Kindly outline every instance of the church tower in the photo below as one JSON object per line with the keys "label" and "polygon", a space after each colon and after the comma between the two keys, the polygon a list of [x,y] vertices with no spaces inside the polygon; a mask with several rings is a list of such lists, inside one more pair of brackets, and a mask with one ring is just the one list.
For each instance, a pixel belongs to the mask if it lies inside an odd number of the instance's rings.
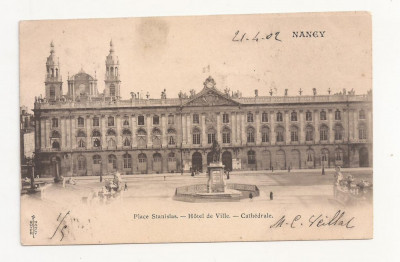
{"label": "church tower", "polygon": [[115,54],[112,39],[110,42],[110,48],[108,56],[106,58],[106,68],[105,87],[104,94],[106,98],[110,98],[112,100],[119,100],[120,98],[120,85],[119,66],[119,62],[118,58]]}
{"label": "church tower", "polygon": [[54,101],[61,98],[62,94],[62,80],[59,63],[58,58],[56,59],[55,55],[54,44],[55,43],[51,42],[50,47],[50,55],[47,59],[46,64],[46,68],[45,91],[45,96],[48,101]]}

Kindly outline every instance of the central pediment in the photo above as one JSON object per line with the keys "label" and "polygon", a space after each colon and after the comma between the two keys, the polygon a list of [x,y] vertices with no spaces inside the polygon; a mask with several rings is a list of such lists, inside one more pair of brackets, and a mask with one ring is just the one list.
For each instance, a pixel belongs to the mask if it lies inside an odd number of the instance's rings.
{"label": "central pediment", "polygon": [[204,87],[202,91],[184,104],[184,106],[236,106],[240,105],[239,103],[231,99],[224,94],[220,92],[215,88],[210,88]]}

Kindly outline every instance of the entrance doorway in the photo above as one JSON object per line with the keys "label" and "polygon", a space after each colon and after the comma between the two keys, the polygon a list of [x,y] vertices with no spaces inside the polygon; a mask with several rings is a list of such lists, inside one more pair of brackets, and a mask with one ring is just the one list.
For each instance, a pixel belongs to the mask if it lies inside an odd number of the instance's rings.
{"label": "entrance doorway", "polygon": [[300,152],[297,150],[292,150],[292,156],[290,162],[290,168],[293,169],[300,169]]}
{"label": "entrance doorway", "polygon": [[359,150],[359,163],[360,167],[369,167],[369,160],[368,149],[364,147]]}
{"label": "entrance doorway", "polygon": [[157,174],[161,173],[162,169],[162,157],[160,153],[155,153],[153,156],[153,171],[157,173]]}
{"label": "entrance doorway", "polygon": [[231,152],[227,151],[225,151],[222,155],[222,162],[225,167],[225,170],[232,171],[232,156]]}
{"label": "entrance doorway", "polygon": [[286,159],[285,152],[283,150],[279,150],[278,152],[277,150],[276,157],[276,169],[278,169],[282,170],[286,169]]}
{"label": "entrance doorway", "polygon": [[201,153],[197,152],[195,152],[194,154],[193,152],[192,159],[192,168],[194,171],[198,171],[202,172],[202,157]]}
{"label": "entrance doorway", "polygon": [[56,156],[52,158],[51,163],[52,168],[51,169],[52,171],[51,172],[55,175],[53,176],[59,178],[61,174],[60,172],[61,168],[61,159],[58,157]]}

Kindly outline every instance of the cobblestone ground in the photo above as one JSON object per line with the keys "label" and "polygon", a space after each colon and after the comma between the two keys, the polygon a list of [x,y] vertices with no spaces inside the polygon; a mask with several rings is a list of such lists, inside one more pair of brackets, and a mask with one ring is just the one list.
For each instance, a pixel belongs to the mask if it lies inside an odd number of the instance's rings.
{"label": "cobblestone ground", "polygon": [[[324,204],[332,200],[333,190],[334,170],[326,170],[325,175],[321,175],[321,171],[316,170],[288,171],[280,171],[272,173],[271,171],[243,172],[234,172],[230,174],[230,179],[225,181],[228,183],[240,183],[257,185],[260,191],[260,196],[251,200],[241,200],[244,201],[260,202],[266,201],[271,202],[269,198],[271,191],[274,195],[274,204],[285,205],[307,205]],[[200,174],[193,177],[186,173],[184,174],[164,174],[136,175],[124,176],[123,178],[129,188],[124,193],[124,200],[130,202],[151,200],[167,201],[171,201],[177,187],[195,184],[205,184],[207,180],[206,174]],[[83,197],[89,195],[92,190],[99,190],[104,183],[100,183],[99,177],[76,177],[76,185],[68,185],[64,188],[59,184],[54,184],[46,189],[45,196],[46,199],[60,203],[68,201],[77,201]],[[345,178],[350,174],[357,180],[364,179],[372,182],[372,169],[349,169],[342,172]],[[51,181],[51,179],[42,179],[44,180]]]}

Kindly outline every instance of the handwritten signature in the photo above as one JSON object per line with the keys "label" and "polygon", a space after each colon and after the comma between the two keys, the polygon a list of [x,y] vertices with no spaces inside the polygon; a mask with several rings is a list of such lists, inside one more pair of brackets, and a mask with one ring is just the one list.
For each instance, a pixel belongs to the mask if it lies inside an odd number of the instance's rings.
{"label": "handwritten signature", "polygon": [[283,42],[278,37],[280,33],[279,31],[272,33],[262,33],[259,31],[255,34],[251,36],[245,32],[246,33],[240,33],[240,31],[238,29],[235,33],[233,38],[232,39],[233,42],[256,41],[255,42],[263,41],[271,39],[276,41]]}
{"label": "handwritten signature", "polygon": [[328,227],[339,226],[347,228],[345,229],[350,229],[355,227],[354,222],[355,217],[346,217],[345,211],[338,210],[332,217],[327,216],[322,214],[318,215],[312,215],[307,219],[305,221],[301,215],[297,215],[293,218],[288,218],[284,215],[271,225],[270,228],[277,228],[289,226],[291,228],[296,228],[304,226],[320,228],[321,227]]}

